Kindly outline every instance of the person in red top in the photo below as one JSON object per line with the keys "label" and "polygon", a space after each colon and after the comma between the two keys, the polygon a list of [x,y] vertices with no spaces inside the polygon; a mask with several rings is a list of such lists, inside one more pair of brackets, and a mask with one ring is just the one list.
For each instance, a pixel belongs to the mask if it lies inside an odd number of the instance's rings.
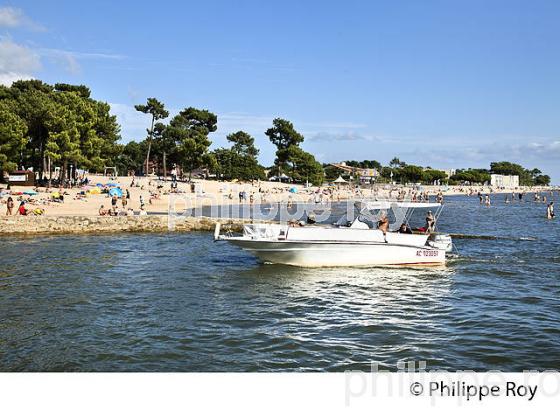
{"label": "person in red top", "polygon": [[18,209],[18,214],[20,215],[24,215],[24,216],[28,214],[28,212],[26,208],[25,207],[25,202],[22,201]]}

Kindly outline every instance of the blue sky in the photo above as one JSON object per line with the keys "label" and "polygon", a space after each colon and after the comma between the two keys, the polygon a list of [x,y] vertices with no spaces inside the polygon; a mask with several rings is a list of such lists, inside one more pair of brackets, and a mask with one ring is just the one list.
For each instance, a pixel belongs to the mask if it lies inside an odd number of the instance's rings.
{"label": "blue sky", "polygon": [[181,1],[155,2],[99,1],[0,1],[0,81],[5,84],[16,78],[39,78],[47,82],[83,83],[91,87],[95,98],[109,102],[121,121],[123,142],[144,137],[148,120],[132,109],[148,97],[160,98],[174,114],[188,105],[208,109],[218,114],[220,127],[213,137],[213,147],[226,145],[226,134],[243,128],[256,138],[263,164],[272,164],[275,149],[263,134],[276,116],[290,119],[306,138],[303,146],[323,162],[351,159],[376,159],[386,164],[394,155],[407,162],[442,168],[488,167],[490,161],[508,160],[549,173],[560,184],[560,1],[352,1],[338,2]]}

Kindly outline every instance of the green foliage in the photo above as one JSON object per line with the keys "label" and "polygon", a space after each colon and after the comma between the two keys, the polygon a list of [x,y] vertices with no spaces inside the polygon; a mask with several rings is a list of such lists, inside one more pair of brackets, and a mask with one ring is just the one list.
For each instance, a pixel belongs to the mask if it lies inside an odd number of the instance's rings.
{"label": "green foliage", "polygon": [[227,140],[233,143],[233,146],[229,149],[222,148],[216,149],[213,153],[216,163],[215,171],[217,175],[224,179],[230,180],[235,179],[244,180],[265,179],[264,168],[258,163],[257,156],[259,151],[254,144],[254,138],[242,131],[227,135]]}
{"label": "green foliage", "polygon": [[27,131],[27,127],[24,121],[16,114],[12,110],[8,103],[0,100],[0,179],[2,176],[2,171],[11,171],[17,168],[17,160],[21,152],[25,146],[26,140],[25,135]]}
{"label": "green foliage", "polygon": [[164,140],[175,143],[178,162],[191,173],[194,169],[204,166],[216,167],[215,158],[208,151],[211,142],[208,137],[210,133],[216,131],[217,127],[217,116],[209,111],[190,107],[185,109],[173,118],[163,132]]}
{"label": "green foliage", "polygon": [[381,163],[375,160],[367,160],[361,161],[347,160],[349,161],[344,161],[348,166],[352,167],[368,169],[375,169],[380,170],[383,168],[382,167]]}
{"label": "green foliage", "polygon": [[273,119],[273,127],[268,129],[265,133],[269,138],[272,143],[276,146],[278,150],[286,149],[293,145],[297,146],[304,141],[304,137],[295,130],[293,124],[289,121],[279,118]]}
{"label": "green foliage", "polygon": [[[324,178],[324,173],[322,165],[316,161],[312,155],[302,150],[298,145],[304,141],[304,136],[295,130],[292,123],[284,119],[274,118],[272,128],[269,128],[265,133],[273,144],[277,147],[275,165],[274,169],[280,174],[283,172],[291,173],[292,179],[299,182],[303,182],[308,181],[314,184],[321,184]],[[291,166],[291,170],[287,169]]]}
{"label": "green foliage", "polygon": [[340,169],[329,164],[324,164],[322,165],[323,167],[326,181],[327,180],[334,180],[338,178],[340,176],[344,174],[344,171]]}
{"label": "green foliage", "polygon": [[491,162],[490,167],[491,173],[505,175],[518,175],[520,185],[530,186],[535,185],[548,185],[550,182],[550,177],[547,175],[542,175],[542,172],[538,169],[529,170],[518,164],[507,162]]}
{"label": "green foliage", "polygon": [[433,184],[434,181],[439,181],[443,183],[448,179],[447,175],[444,171],[429,169],[425,169],[423,170],[422,181],[426,184]]}
{"label": "green foliage", "polygon": [[164,104],[159,101],[155,98],[147,98],[147,104],[143,105],[135,105],[135,109],[140,112],[151,115],[152,117],[152,122],[158,121],[165,118],[169,115],[169,112],[165,110]]}
{"label": "green foliage", "polygon": [[151,115],[151,125],[149,129],[147,129],[148,137],[148,145],[145,164],[145,168],[146,174],[149,173],[150,154],[151,152],[152,141],[155,136],[154,132],[158,126],[160,129],[164,125],[156,122],[169,116],[169,112],[165,109],[164,104],[159,101],[155,98],[147,98],[147,104],[143,105],[135,105],[135,109],[140,112]]}
{"label": "green foliage", "polygon": [[391,174],[394,181],[399,180],[400,172],[401,171],[397,168],[393,169],[392,167],[383,167],[381,170],[381,177],[387,181],[391,180]]}
{"label": "green foliage", "polygon": [[321,185],[324,179],[324,171],[322,165],[316,161],[313,155],[304,151],[296,145],[291,145],[287,150],[289,160],[292,166],[292,178],[297,182],[309,182],[315,185]]}
{"label": "green foliage", "polygon": [[398,157],[394,157],[390,162],[389,165],[390,167],[397,168],[403,167],[407,164],[405,162],[401,161],[400,160]]}
{"label": "green foliage", "polygon": [[[118,150],[119,128],[115,116],[111,115],[109,104],[90,99],[90,90],[83,85],[56,84],[54,87],[38,80],[15,81],[11,87],[1,87],[0,98],[2,116],[0,120],[4,139],[11,134],[9,148],[3,147],[3,153],[6,157],[3,162],[11,168],[16,164],[26,167],[32,167],[44,175],[48,158],[52,161],[52,167],[61,166],[64,172],[71,165],[96,171],[101,171],[105,165],[112,162]],[[10,131],[6,126],[9,122],[13,124]]]}
{"label": "green foliage", "polygon": [[416,183],[422,181],[424,178],[424,173],[422,168],[418,166],[412,165],[404,165],[400,170],[400,177],[403,182],[409,182]]}
{"label": "green foliage", "polygon": [[135,173],[141,173],[144,165],[145,158],[145,154],[147,150],[147,139],[139,143],[135,141],[131,141],[125,145],[119,145],[117,146],[114,159],[110,166],[116,166],[120,174],[126,175],[131,171]]}
{"label": "green foliage", "polygon": [[275,164],[280,173],[286,171],[286,164],[289,160],[290,155],[289,148],[293,146],[298,146],[304,139],[303,135],[302,135],[295,130],[293,124],[286,120],[279,118],[273,119],[273,126],[266,131],[265,133],[273,144],[277,147]]}
{"label": "green foliage", "polygon": [[62,83],[56,83],[54,87],[55,91],[63,91],[74,92],[80,95],[81,97],[86,99],[90,97],[91,92],[89,88],[83,85],[73,85]]}
{"label": "green foliage", "polygon": [[228,141],[234,143],[232,150],[237,153],[241,155],[245,155],[250,156],[254,158],[258,156],[259,150],[255,147],[254,142],[255,142],[253,137],[247,133],[243,131],[238,131],[238,132],[230,134],[226,137]]}
{"label": "green foliage", "polygon": [[454,174],[451,178],[452,181],[461,182],[468,182],[472,183],[479,184],[489,183],[491,179],[489,170],[483,169],[469,169],[467,170],[457,170],[455,176]]}
{"label": "green foliage", "polygon": [[546,186],[550,184],[551,182],[551,178],[547,175],[540,175],[536,177],[534,181],[535,185]]}

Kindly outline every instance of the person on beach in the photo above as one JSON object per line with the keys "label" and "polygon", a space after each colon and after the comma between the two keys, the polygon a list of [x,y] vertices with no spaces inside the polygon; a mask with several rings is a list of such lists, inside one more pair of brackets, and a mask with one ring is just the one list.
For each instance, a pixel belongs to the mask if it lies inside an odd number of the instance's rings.
{"label": "person on beach", "polygon": [[113,212],[116,213],[117,203],[117,199],[118,201],[117,195],[113,195],[113,197],[111,199],[111,204]]}
{"label": "person on beach", "polygon": [[126,199],[129,200],[130,200],[131,196],[130,197],[130,193],[128,189],[126,189]]}
{"label": "person on beach", "polygon": [[554,209],[554,202],[550,202],[548,206],[547,207],[547,219],[553,219],[555,218]]}
{"label": "person on beach", "polygon": [[15,205],[14,204],[13,198],[11,196],[9,197],[8,197],[6,206],[7,206],[6,216],[7,215],[12,215],[13,213],[13,209]]}
{"label": "person on beach", "polygon": [[25,203],[26,202],[22,201],[19,206],[18,210],[18,214],[24,216],[28,215],[28,211],[25,207]]}
{"label": "person on beach", "polygon": [[101,205],[98,211],[98,214],[101,216],[105,216],[107,215],[107,211],[104,207],[104,205]]}
{"label": "person on beach", "polygon": [[123,195],[121,199],[123,209],[126,209],[127,203],[128,203],[127,199],[125,195]]}

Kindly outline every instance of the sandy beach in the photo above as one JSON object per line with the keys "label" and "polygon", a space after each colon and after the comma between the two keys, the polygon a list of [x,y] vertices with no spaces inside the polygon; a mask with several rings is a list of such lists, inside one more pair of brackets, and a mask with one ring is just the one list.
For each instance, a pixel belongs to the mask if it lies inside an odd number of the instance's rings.
{"label": "sandy beach", "polygon": [[[64,215],[97,216],[101,207],[106,211],[113,208],[109,194],[102,191],[109,189],[116,184],[120,187],[125,197],[128,190],[129,198],[124,206],[121,198],[117,200],[116,212],[128,211],[129,216],[140,214],[142,202],[146,214],[160,214],[168,212],[170,199],[175,200],[175,209],[180,209],[213,205],[304,202],[328,203],[334,201],[342,201],[351,198],[387,198],[412,200],[414,192],[428,194],[430,201],[435,201],[439,192],[444,196],[453,195],[475,195],[479,192],[492,195],[509,193],[532,192],[553,192],[551,187],[521,187],[514,189],[501,189],[479,186],[433,186],[405,187],[398,185],[378,185],[359,188],[348,185],[313,187],[306,188],[302,185],[263,181],[255,181],[254,183],[224,182],[209,180],[194,180],[190,182],[177,182],[177,188],[172,190],[172,183],[169,179],[165,181],[156,177],[123,177],[113,178],[96,175],[91,175],[87,186],[60,189],[56,188],[40,188],[13,186],[7,191],[7,184],[0,185],[2,191],[0,213],[5,217],[7,198],[11,196],[15,202],[14,215],[21,201],[25,201],[27,210],[42,209],[45,215]],[[29,195],[24,192],[34,191],[36,195]],[[239,199],[242,192],[246,192],[243,199]],[[62,202],[58,198],[61,195],[65,198]]]}

